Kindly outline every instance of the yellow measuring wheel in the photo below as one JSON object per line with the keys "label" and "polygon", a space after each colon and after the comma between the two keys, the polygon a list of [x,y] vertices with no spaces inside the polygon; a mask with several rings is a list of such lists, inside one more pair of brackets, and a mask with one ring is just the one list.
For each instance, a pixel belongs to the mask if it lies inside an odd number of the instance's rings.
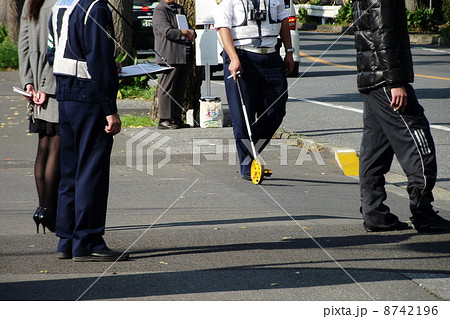
{"label": "yellow measuring wheel", "polygon": [[256,185],[261,184],[264,178],[266,177],[270,177],[272,174],[272,172],[270,168],[265,169],[263,165],[261,163],[259,159],[254,159],[252,162],[250,175],[251,173],[251,178],[252,182]]}
{"label": "yellow measuring wheel", "polygon": [[259,159],[255,159],[252,161],[251,168],[251,178],[252,182],[256,185],[261,184],[264,178],[264,167],[261,163]]}

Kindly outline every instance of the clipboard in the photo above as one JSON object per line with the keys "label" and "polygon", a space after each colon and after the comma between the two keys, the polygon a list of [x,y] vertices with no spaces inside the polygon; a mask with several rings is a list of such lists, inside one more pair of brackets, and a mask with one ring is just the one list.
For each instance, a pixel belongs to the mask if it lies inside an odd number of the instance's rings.
{"label": "clipboard", "polygon": [[[189,28],[189,27],[186,16],[181,14],[177,14],[176,16],[178,27],[178,29],[183,30],[188,30]],[[185,36],[181,36],[181,40],[185,40]]]}
{"label": "clipboard", "polygon": [[123,67],[120,73],[119,74],[119,78],[135,77],[138,76],[149,75],[169,72],[174,68],[172,67],[162,66],[155,63],[141,63],[139,64]]}
{"label": "clipboard", "polygon": [[18,87],[13,87],[13,91],[22,95],[26,97],[31,97],[32,95],[33,94],[29,93]]}

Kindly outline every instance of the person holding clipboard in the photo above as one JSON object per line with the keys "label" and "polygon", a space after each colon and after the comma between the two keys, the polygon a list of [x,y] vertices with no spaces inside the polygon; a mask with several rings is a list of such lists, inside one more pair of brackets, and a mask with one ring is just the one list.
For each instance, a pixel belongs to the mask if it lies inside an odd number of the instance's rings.
{"label": "person holding clipboard", "polygon": [[196,38],[196,33],[187,21],[184,8],[172,0],[162,0],[155,8],[153,14],[153,29],[155,40],[155,51],[159,53],[156,58],[156,63],[165,65],[168,64],[174,68],[168,73],[160,74],[158,83],[159,129],[173,129],[186,128],[191,127],[181,120],[183,108],[183,100],[187,80],[188,62],[194,58],[192,41]]}

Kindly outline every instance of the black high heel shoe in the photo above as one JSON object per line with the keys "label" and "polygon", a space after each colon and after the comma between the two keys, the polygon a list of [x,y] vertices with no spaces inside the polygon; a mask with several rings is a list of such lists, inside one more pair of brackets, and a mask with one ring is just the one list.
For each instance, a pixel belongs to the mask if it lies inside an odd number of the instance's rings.
{"label": "black high heel shoe", "polygon": [[44,228],[46,228],[51,232],[55,232],[56,217],[55,213],[51,210],[50,210],[46,208],[42,209],[39,215],[39,223],[43,225],[44,234],[46,233]]}
{"label": "black high heel shoe", "polygon": [[37,233],[39,233],[39,228],[40,222],[39,217],[42,211],[42,207],[37,207],[37,208],[34,214],[33,215],[33,219],[36,224],[37,229]]}

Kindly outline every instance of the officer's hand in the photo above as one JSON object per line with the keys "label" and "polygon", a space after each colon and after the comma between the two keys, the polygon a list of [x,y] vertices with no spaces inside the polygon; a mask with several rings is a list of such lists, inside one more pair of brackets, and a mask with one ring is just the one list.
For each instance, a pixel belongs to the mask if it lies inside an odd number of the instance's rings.
{"label": "officer's hand", "polygon": [[292,73],[293,69],[294,69],[294,65],[293,54],[291,53],[286,53],[286,55],[284,59],[284,61],[286,69],[286,73],[287,75],[291,73]]}
{"label": "officer's hand", "polygon": [[403,112],[404,112],[407,106],[407,93],[404,87],[402,85],[401,87],[393,88],[391,90],[391,94],[392,100],[390,106],[395,110],[393,111],[398,111],[399,109]]}
{"label": "officer's hand", "polygon": [[232,59],[230,63],[228,68],[230,72],[233,77],[234,82],[235,81],[237,80],[237,76],[240,76],[240,72],[241,68],[240,60],[238,59]]}
{"label": "officer's hand", "polygon": [[121,130],[121,121],[119,116],[118,113],[114,113],[114,114],[106,116],[106,119],[108,124],[109,125],[105,126],[105,132],[109,134],[114,134],[112,135],[118,134]]}

